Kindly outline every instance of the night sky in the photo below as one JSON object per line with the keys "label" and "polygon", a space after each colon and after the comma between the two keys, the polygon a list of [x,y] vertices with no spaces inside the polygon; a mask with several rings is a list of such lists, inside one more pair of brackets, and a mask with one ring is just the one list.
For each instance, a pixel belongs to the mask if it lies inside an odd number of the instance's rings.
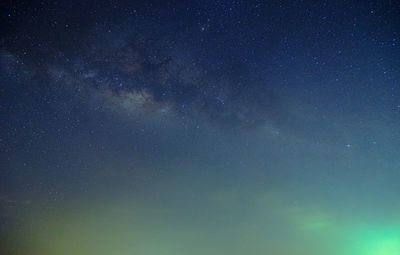
{"label": "night sky", "polygon": [[76,0],[40,1],[0,1],[0,253],[10,255],[354,255],[400,255],[400,2],[394,0],[280,1],[80,1]]}

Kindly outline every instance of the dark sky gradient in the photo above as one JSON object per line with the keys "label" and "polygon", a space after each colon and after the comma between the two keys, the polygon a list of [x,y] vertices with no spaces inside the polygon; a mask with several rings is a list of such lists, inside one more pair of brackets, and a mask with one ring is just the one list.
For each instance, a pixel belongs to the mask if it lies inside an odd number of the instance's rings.
{"label": "dark sky gradient", "polygon": [[178,255],[182,254],[367,255],[400,255],[400,52],[400,4],[396,1],[61,1],[5,1],[0,2],[0,107],[0,253],[21,255],[88,254]]}

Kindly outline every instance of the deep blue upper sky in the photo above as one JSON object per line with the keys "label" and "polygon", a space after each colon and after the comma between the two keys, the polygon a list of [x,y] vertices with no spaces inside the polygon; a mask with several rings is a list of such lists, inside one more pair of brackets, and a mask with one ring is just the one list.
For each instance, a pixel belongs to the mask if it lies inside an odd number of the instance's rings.
{"label": "deep blue upper sky", "polygon": [[[172,180],[182,178],[191,185],[197,180],[204,180],[205,187],[243,181],[242,188],[272,183],[289,183],[288,178],[301,182],[314,181],[327,189],[348,172],[357,175],[362,168],[367,172],[362,176],[367,180],[376,174],[392,183],[398,166],[400,97],[400,32],[399,25],[400,7],[398,1],[380,1],[1,1],[0,73],[1,81],[1,114],[0,145],[2,166],[0,192],[6,196],[29,196],[33,194],[59,199],[89,190],[111,192],[132,185],[154,188],[150,183],[167,175]],[[110,188],[103,187],[111,175],[117,178]],[[378,173],[374,167],[384,165]]]}

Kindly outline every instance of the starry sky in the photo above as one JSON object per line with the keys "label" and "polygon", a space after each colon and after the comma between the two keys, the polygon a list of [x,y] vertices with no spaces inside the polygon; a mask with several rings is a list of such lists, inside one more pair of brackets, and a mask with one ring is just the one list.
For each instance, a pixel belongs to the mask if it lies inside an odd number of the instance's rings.
{"label": "starry sky", "polygon": [[16,255],[52,255],[56,254],[97,255],[173,255],[193,254],[236,255],[400,255],[400,3],[394,0],[282,1],[207,1],[152,1],[82,1],[72,0],[42,1],[0,1],[0,253]]}

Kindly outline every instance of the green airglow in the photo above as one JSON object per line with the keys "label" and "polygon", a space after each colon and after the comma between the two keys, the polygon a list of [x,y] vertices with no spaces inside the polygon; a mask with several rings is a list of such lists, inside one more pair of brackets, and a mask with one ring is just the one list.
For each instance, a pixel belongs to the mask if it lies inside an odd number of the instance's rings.
{"label": "green airglow", "polygon": [[400,255],[400,226],[382,227],[377,226],[369,228],[363,228],[356,231],[352,233],[355,238],[351,241],[352,251],[352,255]]}

